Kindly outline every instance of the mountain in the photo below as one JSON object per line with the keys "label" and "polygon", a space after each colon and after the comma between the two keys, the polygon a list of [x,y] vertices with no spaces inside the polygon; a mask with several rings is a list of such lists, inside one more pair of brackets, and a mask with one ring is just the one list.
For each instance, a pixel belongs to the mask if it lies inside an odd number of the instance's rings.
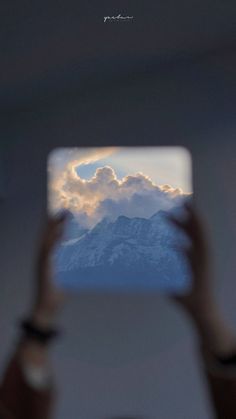
{"label": "mountain", "polygon": [[149,218],[129,218],[125,216],[120,216],[113,222],[106,218],[101,221],[92,229],[72,240],[63,243],[56,255],[56,264],[58,281],[71,286],[80,288],[111,289],[125,290],[130,289],[176,289],[185,286],[188,281],[188,274],[186,265],[176,250],[176,245],[186,241],[180,231],[169,224],[164,211],[160,211]]}

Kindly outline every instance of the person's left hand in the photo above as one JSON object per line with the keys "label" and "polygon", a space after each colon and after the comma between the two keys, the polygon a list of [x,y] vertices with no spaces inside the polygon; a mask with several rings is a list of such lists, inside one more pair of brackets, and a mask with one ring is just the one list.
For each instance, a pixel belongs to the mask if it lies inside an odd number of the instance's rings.
{"label": "person's left hand", "polygon": [[50,326],[53,321],[55,316],[61,307],[65,297],[63,290],[57,288],[53,280],[54,271],[53,273],[52,255],[54,248],[61,238],[63,233],[66,218],[66,214],[64,213],[58,217],[48,219],[48,221],[44,232],[41,239],[36,264],[36,284],[35,295],[32,312],[32,319],[38,324],[43,327]]}

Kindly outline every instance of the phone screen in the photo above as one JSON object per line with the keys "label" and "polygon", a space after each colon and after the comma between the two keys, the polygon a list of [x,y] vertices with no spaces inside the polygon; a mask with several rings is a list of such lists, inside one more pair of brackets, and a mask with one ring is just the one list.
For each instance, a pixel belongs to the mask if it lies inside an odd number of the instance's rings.
{"label": "phone screen", "polygon": [[172,211],[179,217],[185,217],[183,203],[192,197],[192,165],[190,152],[182,147],[106,147],[102,148],[61,148],[53,150],[48,157],[48,211],[54,215],[64,210],[68,211],[63,238],[55,250],[53,259],[56,283],[64,288],[82,291],[142,292],[148,291],[184,292],[191,284],[191,274],[184,256],[180,250],[181,246],[186,246],[187,237],[168,221],[167,214]]}

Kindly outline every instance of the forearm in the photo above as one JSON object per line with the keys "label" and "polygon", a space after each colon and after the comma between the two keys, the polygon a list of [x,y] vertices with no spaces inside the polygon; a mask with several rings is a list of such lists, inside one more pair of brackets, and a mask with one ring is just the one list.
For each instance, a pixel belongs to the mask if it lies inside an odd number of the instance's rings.
{"label": "forearm", "polygon": [[226,356],[232,352],[236,347],[236,337],[235,333],[226,323],[217,305],[214,301],[210,300],[205,304],[203,304],[197,309],[192,313],[190,313],[190,316],[194,325],[200,344],[204,347],[209,351],[218,355]]}
{"label": "forearm", "polygon": [[[15,419],[50,419],[52,407],[55,392],[53,382],[49,356],[49,349],[47,344],[43,344],[23,334],[11,359],[7,367],[4,375],[0,393],[0,400],[3,408],[12,414]],[[42,322],[37,322],[38,327],[46,327],[46,323],[42,326]]]}
{"label": "forearm", "polygon": [[[35,288],[33,296],[33,306],[32,311],[29,317],[29,322],[24,323],[22,329],[22,336],[13,356],[6,369],[2,385],[0,389],[0,408],[7,410],[12,414],[14,419],[50,419],[51,413],[53,398],[53,387],[49,356],[49,342],[55,335],[55,331],[53,327],[54,319],[61,307],[64,299],[64,295],[63,291],[56,288],[52,278],[54,274],[51,263],[51,256],[55,246],[62,237],[66,215],[62,213],[59,217],[48,219],[45,230],[40,241],[36,263]],[[7,418],[7,413],[4,412],[2,416]]]}
{"label": "forearm", "polygon": [[42,365],[39,368],[35,363],[22,358],[22,352],[26,349],[22,347],[17,349],[9,362],[4,375],[0,393],[0,400],[3,407],[6,410],[11,414],[14,419],[50,419],[54,396],[54,391],[51,379]]}
{"label": "forearm", "polygon": [[207,380],[215,413],[217,419],[236,419],[236,338],[234,332],[228,327],[227,327],[215,305],[209,304],[207,312],[203,309],[199,311],[192,317],[197,333],[204,370]]}

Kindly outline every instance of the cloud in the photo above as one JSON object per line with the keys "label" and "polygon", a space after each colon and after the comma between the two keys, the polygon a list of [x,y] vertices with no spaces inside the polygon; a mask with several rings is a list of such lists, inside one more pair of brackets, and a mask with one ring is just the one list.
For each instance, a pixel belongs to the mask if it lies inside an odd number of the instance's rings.
{"label": "cloud", "polygon": [[84,159],[70,161],[60,175],[56,177],[51,185],[50,191],[51,199],[55,210],[63,207],[72,211],[77,217],[80,223],[89,227],[93,226],[103,218],[108,217],[115,220],[119,215],[125,215],[129,217],[149,217],[159,210],[168,210],[175,206],[185,196],[180,188],[172,188],[171,185],[165,185],[159,186],[153,183],[151,179],[141,172],[133,175],[129,175],[120,180],[117,177],[113,168],[109,166],[99,167],[92,178],[88,180],[81,178],[75,169],[80,165],[95,158],[96,154],[88,156],[84,156]]}
{"label": "cloud", "polygon": [[48,170],[53,176],[57,176],[64,171],[72,169],[77,166],[82,165],[90,164],[108,157],[117,152],[120,149],[117,147],[101,147],[99,148],[59,148],[55,149],[49,154],[48,161]]}
{"label": "cloud", "polygon": [[108,216],[112,219],[116,219],[119,215],[124,215],[128,217],[141,217],[148,218],[160,210],[167,210],[171,209],[175,205],[177,205],[177,200],[166,196],[162,196],[162,192],[156,191],[156,193],[143,191],[139,193],[135,192],[131,197],[127,198],[122,198],[119,200],[106,199],[99,204],[97,209],[95,213],[98,219],[101,219]]}
{"label": "cloud", "polygon": [[69,149],[63,148],[53,150],[49,155],[48,160],[48,178],[49,198],[48,202],[50,211],[54,212],[62,207],[69,208],[71,199],[65,191],[65,184],[70,184],[77,180],[76,168],[80,166],[87,165],[99,161],[108,157],[118,151],[118,147],[108,147],[100,148],[67,148]]}

